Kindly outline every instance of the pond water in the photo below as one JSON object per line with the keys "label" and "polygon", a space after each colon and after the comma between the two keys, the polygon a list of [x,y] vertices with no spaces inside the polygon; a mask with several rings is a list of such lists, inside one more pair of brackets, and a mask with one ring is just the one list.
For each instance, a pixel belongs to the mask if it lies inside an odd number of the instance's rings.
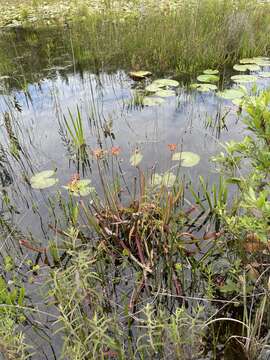
{"label": "pond water", "polygon": [[[46,246],[52,235],[48,227],[51,218],[49,197],[53,198],[59,190],[67,198],[67,191],[61,187],[68,183],[73,174],[79,172],[81,177],[90,178],[94,187],[99,191],[100,186],[98,172],[91,151],[100,147],[110,150],[112,146],[121,148],[119,156],[127,184],[131,183],[136,171],[129,163],[129,159],[135,149],[139,149],[143,155],[142,168],[149,172],[163,173],[174,166],[168,144],[176,144],[179,150],[194,152],[200,156],[200,164],[191,168],[181,168],[180,174],[185,177],[185,181],[196,183],[199,175],[212,180],[218,177],[210,158],[222,150],[222,143],[232,139],[237,140],[243,137],[243,125],[237,107],[228,100],[221,99],[213,92],[203,93],[190,89],[186,78],[176,77],[171,71],[162,69],[157,65],[144,69],[152,72],[152,76],[142,81],[135,81],[129,75],[128,64],[124,58],[121,65],[121,57],[113,62],[107,62],[107,56],[102,57],[104,44],[100,44],[101,49],[97,63],[93,60],[89,51],[79,57],[74,49],[75,36],[68,29],[38,30],[25,30],[16,29],[1,34],[1,93],[0,98],[1,134],[2,212],[2,232],[1,243],[2,255],[12,252],[19,262],[20,257],[31,256],[22,249],[13,253],[14,243],[20,239],[33,239],[38,245]],[[135,93],[157,78],[172,78],[179,80],[180,86],[175,89],[175,95],[164,99],[164,104],[156,106],[143,106],[135,102]],[[70,112],[75,117],[79,108],[87,147],[88,160],[83,164],[76,156],[65,124],[64,117],[70,122]],[[57,169],[58,184],[50,189],[41,191],[32,189],[27,180],[36,173],[48,169]],[[230,81],[231,69],[222,69],[222,87],[234,87]],[[256,83],[262,87],[269,85],[268,79],[261,79]],[[13,137],[18,143],[18,151],[13,151],[11,141]],[[46,349],[48,358],[54,358],[50,350]],[[8,113],[10,121],[4,120]],[[136,48],[133,55],[136,59]]]}

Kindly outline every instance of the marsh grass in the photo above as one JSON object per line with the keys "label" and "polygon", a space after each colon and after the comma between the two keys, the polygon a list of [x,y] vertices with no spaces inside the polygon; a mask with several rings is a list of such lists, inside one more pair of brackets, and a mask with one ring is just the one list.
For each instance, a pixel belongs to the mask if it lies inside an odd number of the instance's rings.
{"label": "marsh grass", "polygon": [[[231,66],[237,62],[240,58],[265,55],[269,54],[269,35],[270,3],[262,4],[254,0],[243,1],[228,0],[216,1],[210,0],[194,1],[180,0],[171,11],[165,11],[150,3],[142,9],[138,6],[137,11],[129,12],[112,10],[101,12],[86,12],[84,16],[80,15],[73,17],[68,28],[49,29],[43,26],[37,31],[30,28],[23,29],[18,32],[6,32],[1,35],[2,40],[0,70],[12,78],[17,77],[15,88],[21,82],[19,75],[24,77],[26,85],[36,73],[36,80],[44,73],[44,69],[53,67],[54,58],[58,57],[59,47],[63,46],[70,55],[70,61],[76,63],[76,69],[90,70],[95,73],[102,71],[114,72],[120,68],[127,71],[141,69],[149,70],[159,76],[166,74],[178,74],[185,81],[199,72],[207,68],[221,68],[225,65]],[[21,56],[27,58],[31,53],[40,61],[28,62],[18,67],[22,69],[22,74],[16,74],[14,67],[18,68],[16,35],[20,33],[20,42]],[[50,56],[44,56],[49,50]],[[7,42],[13,46],[6,46]],[[48,59],[50,63],[44,64]]]}

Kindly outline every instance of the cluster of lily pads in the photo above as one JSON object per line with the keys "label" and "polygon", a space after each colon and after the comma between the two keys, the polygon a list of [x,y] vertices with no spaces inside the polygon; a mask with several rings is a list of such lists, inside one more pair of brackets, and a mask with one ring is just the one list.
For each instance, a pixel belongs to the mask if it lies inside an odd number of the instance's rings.
{"label": "cluster of lily pads", "polygon": [[[241,99],[247,94],[247,89],[240,84],[256,82],[259,77],[264,78],[270,78],[270,72],[261,71],[263,67],[270,67],[270,59],[267,57],[255,57],[253,58],[245,58],[240,60],[240,64],[234,64],[233,69],[241,73],[246,71],[253,72],[259,72],[256,74],[239,74],[231,76],[231,80],[235,83],[238,84],[238,88],[227,89],[217,92],[217,96],[225,99],[230,100],[236,105],[241,105],[242,101]],[[201,92],[208,92],[218,90],[217,85],[212,83],[216,83],[219,81],[218,70],[207,69],[202,74],[197,77],[198,83],[191,84],[191,88],[197,90]]]}
{"label": "cluster of lily pads", "polygon": [[[38,173],[31,177],[30,182],[32,188],[34,189],[41,190],[46,189],[55,185],[59,182],[59,179],[55,177],[57,171],[53,170],[45,170]],[[91,179],[83,179],[75,178],[66,185],[62,187],[70,192],[73,196],[87,196],[95,191],[94,187],[90,186],[91,182]],[[175,152],[172,157],[172,161],[180,161],[182,167],[192,167],[198,164],[200,160],[200,156],[192,152]],[[151,182],[152,185],[164,185],[168,187],[172,186],[176,180],[176,176],[172,172],[167,172],[162,175],[158,174],[154,174],[152,177]],[[139,150],[135,150],[135,151],[130,158],[130,164],[136,168],[141,162],[143,158],[143,154]]]}
{"label": "cluster of lily pads", "polygon": [[[198,154],[191,152],[185,151],[187,152],[175,152],[172,156],[172,160],[175,161],[180,161],[182,167],[192,167],[196,165],[200,162],[200,157]],[[176,180],[176,176],[173,172],[167,171],[166,172],[162,174],[154,173],[151,178],[150,183],[153,186],[161,186],[172,187],[174,184]],[[140,163],[142,161],[143,157],[142,153],[138,150],[136,150],[132,156],[130,158],[130,164],[135,167],[137,167]]]}
{"label": "cluster of lily pads", "polygon": [[[56,173],[54,170],[45,170],[34,175],[30,180],[31,187],[34,189],[43,190],[55,185],[59,182],[59,179],[55,177]],[[90,186],[91,180],[89,179],[83,179],[81,180],[79,179],[75,181],[72,181],[65,186],[62,186],[63,188],[68,190],[72,195],[77,196],[86,196],[93,192],[94,192],[95,188]]]}
{"label": "cluster of lily pads", "polygon": [[[164,103],[164,98],[175,96],[175,91],[173,90],[179,86],[179,82],[175,80],[171,79],[157,79],[151,83],[146,86],[144,90],[146,94],[141,101],[144,106],[151,106],[160,105]],[[152,73],[148,71],[134,71],[129,73],[130,77],[131,77],[135,80],[143,80],[152,75]]]}

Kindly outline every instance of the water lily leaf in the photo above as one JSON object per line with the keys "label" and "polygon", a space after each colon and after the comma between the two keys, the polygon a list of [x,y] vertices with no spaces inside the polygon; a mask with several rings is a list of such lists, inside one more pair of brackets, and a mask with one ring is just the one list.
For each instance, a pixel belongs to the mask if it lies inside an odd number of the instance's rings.
{"label": "water lily leaf", "polygon": [[170,97],[175,96],[175,92],[173,90],[169,90],[159,89],[155,94],[156,96],[161,97]]}
{"label": "water lily leaf", "polygon": [[254,58],[244,58],[239,61],[241,64],[256,64],[256,61],[258,61]]}
{"label": "water lily leaf", "polygon": [[151,179],[151,183],[153,186],[157,186],[162,184],[162,179],[164,178],[160,175],[156,173],[154,174],[153,174]]}
{"label": "water lily leaf", "polygon": [[225,99],[230,100],[242,98],[244,96],[244,92],[240,89],[225,89],[224,91],[220,92],[217,93],[218,96]]}
{"label": "water lily leaf", "polygon": [[233,69],[237,71],[244,72],[248,70],[251,71],[258,71],[260,70],[260,66],[256,64],[252,64],[238,65],[238,64],[233,66]]}
{"label": "water lily leaf", "polygon": [[258,60],[257,59],[256,64],[262,67],[265,67],[270,66],[270,61],[262,60]]}
{"label": "water lily leaf", "polygon": [[232,100],[232,103],[237,106],[242,106],[244,102],[244,99],[238,98],[236,98]]}
{"label": "water lily leaf", "polygon": [[176,180],[176,176],[171,172],[167,172],[163,174],[165,175],[156,174],[158,173],[152,175],[151,184],[154,186],[161,186],[172,187],[174,184]]}
{"label": "water lily leaf", "polygon": [[262,72],[258,74],[260,76],[258,77],[265,78],[270,78],[270,72]]}
{"label": "water lily leaf", "polygon": [[204,74],[209,75],[214,75],[219,74],[219,70],[215,69],[207,69],[203,71]]}
{"label": "water lily leaf", "polygon": [[135,167],[137,167],[140,163],[142,161],[143,157],[142,153],[139,151],[135,151],[135,152],[130,158],[130,164]]}
{"label": "water lily leaf", "polygon": [[158,79],[153,82],[153,84],[154,84],[160,87],[177,87],[179,86],[179,82],[175,80],[169,79]]}
{"label": "water lily leaf", "polygon": [[256,57],[252,58],[248,58],[242,59],[240,61],[241,64],[255,64],[261,66],[270,66],[270,62],[268,57]]}
{"label": "water lily leaf", "polygon": [[210,75],[212,74],[206,75],[208,74],[202,74],[204,75],[199,75],[197,78],[198,81],[209,83],[207,82],[218,82],[219,80],[219,76],[215,75]]}
{"label": "water lily leaf", "polygon": [[201,92],[207,92],[217,90],[217,86],[213,84],[203,83],[195,83],[190,85],[191,88],[196,89]]}
{"label": "water lily leaf", "polygon": [[83,180],[78,180],[74,183],[71,185],[63,186],[63,188],[67,189],[71,194],[78,197],[81,196],[86,196],[95,191],[95,188],[90,186],[91,180],[89,179],[81,179]]}
{"label": "water lily leaf", "polygon": [[179,152],[173,154],[172,160],[177,161],[181,161],[181,165],[185,167],[192,167],[196,165],[200,162],[200,156],[195,153],[191,152]]}
{"label": "water lily leaf", "polygon": [[258,80],[257,76],[251,75],[235,75],[230,78],[235,82],[240,83],[256,82]]}
{"label": "water lily leaf", "polygon": [[140,79],[144,79],[144,78],[152,75],[152,73],[148,71],[133,71],[129,73],[130,77],[132,77],[132,78],[140,80]]}
{"label": "water lily leaf", "polygon": [[154,93],[160,90],[161,86],[157,84],[151,83],[153,84],[151,84],[147,86],[146,86],[145,90],[148,92]]}
{"label": "water lily leaf", "polygon": [[54,185],[58,182],[58,179],[51,177],[55,175],[55,171],[51,170],[46,170],[44,171],[43,171],[34,175],[30,180],[31,187],[35,189],[43,189],[48,188]]}
{"label": "water lily leaf", "polygon": [[156,97],[144,97],[143,101],[142,102],[144,106],[155,106],[160,105],[164,103],[164,99],[163,99]]}
{"label": "water lily leaf", "polygon": [[171,172],[167,172],[163,175],[162,184],[167,187],[172,187],[174,184],[176,180],[176,175],[175,175]]}

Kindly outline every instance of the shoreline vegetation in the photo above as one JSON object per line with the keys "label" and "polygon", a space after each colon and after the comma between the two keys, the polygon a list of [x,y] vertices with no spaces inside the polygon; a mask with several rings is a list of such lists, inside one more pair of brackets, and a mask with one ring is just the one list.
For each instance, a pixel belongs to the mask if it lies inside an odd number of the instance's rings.
{"label": "shoreline vegetation", "polygon": [[[84,360],[199,360],[265,360],[269,358],[270,336],[270,90],[259,86],[261,80],[270,78],[270,39],[270,3],[247,0],[232,0],[160,1],[158,7],[156,1],[34,1],[17,2],[11,0],[0,6],[3,45],[9,40],[15,50],[0,46],[0,68],[4,80],[15,80],[10,89],[20,89],[29,103],[33,101],[27,91],[28,85],[47,77],[43,70],[53,66],[58,71],[79,68],[99,71],[123,69],[132,77],[133,94],[129,106],[139,111],[164,104],[167,97],[176,97],[182,85],[177,77],[197,75],[196,83],[189,84],[188,93],[195,92],[203,102],[208,93],[218,98],[217,107],[224,101],[236,123],[240,120],[245,128],[241,141],[230,140],[220,145],[222,150],[211,159],[217,180],[213,183],[202,177],[187,179],[181,169],[197,166],[203,157],[189,149],[183,152],[181,141],[164,145],[170,159],[164,169],[144,162],[144,151],[136,145],[129,156],[118,146],[112,120],[98,110],[91,94],[85,100],[89,112],[86,117],[79,105],[74,112],[65,103],[63,114],[57,106],[53,109],[59,116],[55,130],[69,151],[62,160],[77,170],[66,183],[56,167],[39,169],[28,154],[19,116],[22,111],[15,92],[3,87],[7,109],[3,114],[3,129],[6,135],[1,150],[1,167],[11,169],[15,162],[20,184],[33,196],[27,206],[39,215],[47,236],[44,244],[31,233],[24,234],[1,214],[2,231],[0,286],[0,352],[6,360],[23,360],[39,358],[30,331],[42,339],[51,352],[51,359]],[[2,212],[13,217],[17,209],[7,189],[2,187]],[[72,63],[69,57],[57,63],[49,63],[58,56],[59,42],[65,55],[72,53]],[[49,223],[44,222],[38,206],[39,201],[45,202]],[[208,124],[220,119],[219,125],[226,127],[225,118],[218,108],[215,119],[208,119]],[[51,28],[53,33],[47,38],[38,35]],[[56,40],[58,29],[65,29],[60,37]],[[88,144],[89,134],[97,147]],[[85,179],[84,167],[89,170]],[[167,74],[167,79],[156,75]]]}

